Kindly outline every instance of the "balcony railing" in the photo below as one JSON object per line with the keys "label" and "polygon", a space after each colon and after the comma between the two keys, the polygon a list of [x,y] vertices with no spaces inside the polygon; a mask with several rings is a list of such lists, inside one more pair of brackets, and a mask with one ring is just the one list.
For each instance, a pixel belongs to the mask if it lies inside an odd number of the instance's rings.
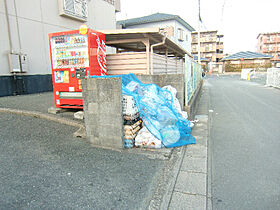
{"label": "balcony railing", "polygon": [[216,48],[219,49],[224,49],[224,45],[222,44],[217,44]]}

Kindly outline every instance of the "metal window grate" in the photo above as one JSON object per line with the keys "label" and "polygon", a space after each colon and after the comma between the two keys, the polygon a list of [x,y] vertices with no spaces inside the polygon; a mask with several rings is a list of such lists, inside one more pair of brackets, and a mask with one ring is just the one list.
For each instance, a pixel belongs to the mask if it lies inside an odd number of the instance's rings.
{"label": "metal window grate", "polygon": [[63,0],[63,12],[61,12],[61,15],[69,16],[70,17],[75,18],[86,21],[88,14],[87,4],[87,0]]}
{"label": "metal window grate", "polygon": [[113,5],[115,5],[115,0],[103,0]]}

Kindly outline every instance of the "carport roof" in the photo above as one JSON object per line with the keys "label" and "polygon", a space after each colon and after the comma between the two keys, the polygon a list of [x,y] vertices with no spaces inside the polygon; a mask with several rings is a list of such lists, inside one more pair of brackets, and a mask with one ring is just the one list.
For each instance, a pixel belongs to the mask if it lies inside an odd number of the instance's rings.
{"label": "carport roof", "polygon": [[[161,43],[166,35],[164,33],[160,28],[142,28],[138,29],[126,29],[104,30],[99,30],[100,32],[105,34],[106,45],[118,48],[137,52],[138,51],[146,51],[146,45],[144,44],[145,40],[149,40],[150,45]],[[188,56],[193,57],[184,49],[171,40],[170,38],[166,37],[164,44],[159,46],[154,47],[154,53],[165,54],[167,48],[168,53],[180,57],[184,57],[186,53]]]}

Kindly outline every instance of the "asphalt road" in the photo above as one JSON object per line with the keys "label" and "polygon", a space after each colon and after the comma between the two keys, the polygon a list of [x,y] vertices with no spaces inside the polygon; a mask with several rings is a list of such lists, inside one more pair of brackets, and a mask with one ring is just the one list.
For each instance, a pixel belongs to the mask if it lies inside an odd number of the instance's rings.
{"label": "asphalt road", "polygon": [[205,85],[208,86],[210,94],[210,109],[214,109],[213,116],[212,127],[210,137],[210,154],[212,158],[212,165],[211,169],[212,173],[212,185],[213,209],[247,209],[280,209],[280,90],[272,88],[265,87],[261,84],[247,81],[241,81],[239,76],[214,76],[211,78],[206,79]]}
{"label": "asphalt road", "polygon": [[82,139],[73,138],[72,135],[76,128],[40,119],[30,117],[0,113],[0,209],[146,209],[157,185],[158,179],[164,166],[164,160],[152,160],[142,155],[94,148]]}

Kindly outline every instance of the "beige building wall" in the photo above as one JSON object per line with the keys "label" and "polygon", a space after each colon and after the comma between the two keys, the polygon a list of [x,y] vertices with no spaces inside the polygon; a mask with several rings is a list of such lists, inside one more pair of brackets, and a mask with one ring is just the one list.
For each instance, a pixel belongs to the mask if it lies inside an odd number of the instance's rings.
{"label": "beige building wall", "polygon": [[[201,58],[206,58],[210,60],[212,62],[217,62],[217,58],[219,60],[223,58],[224,54],[223,55],[224,45],[222,40],[223,36],[224,35],[219,35],[218,36],[217,31],[207,31],[203,32],[200,32],[200,54]],[[197,56],[198,54],[198,32],[192,32],[192,54]]]}
{"label": "beige building wall", "polygon": [[[0,0],[0,24],[2,31],[0,34],[0,61],[1,65],[0,70],[0,76],[5,75],[10,75],[8,60],[8,53],[12,50],[17,53],[21,52],[27,54],[29,69],[28,67],[27,75],[41,74],[51,74],[50,57],[48,39],[48,34],[50,33],[78,29],[82,24],[86,24],[91,28],[96,30],[107,29],[116,29],[116,21],[115,12],[119,10],[115,4],[119,7],[120,1],[93,0],[87,1],[88,9],[88,16],[86,21],[82,21],[59,15],[59,0]],[[11,32],[9,37],[8,28],[8,24],[9,22]],[[8,15],[6,13],[5,6],[5,2],[7,3]],[[10,38],[12,46],[8,43]]]}
{"label": "beige building wall", "polygon": [[258,35],[257,40],[258,38],[257,50],[258,52],[271,55],[274,56],[273,60],[279,60],[280,54],[280,32],[276,32],[274,33],[263,33]]}

